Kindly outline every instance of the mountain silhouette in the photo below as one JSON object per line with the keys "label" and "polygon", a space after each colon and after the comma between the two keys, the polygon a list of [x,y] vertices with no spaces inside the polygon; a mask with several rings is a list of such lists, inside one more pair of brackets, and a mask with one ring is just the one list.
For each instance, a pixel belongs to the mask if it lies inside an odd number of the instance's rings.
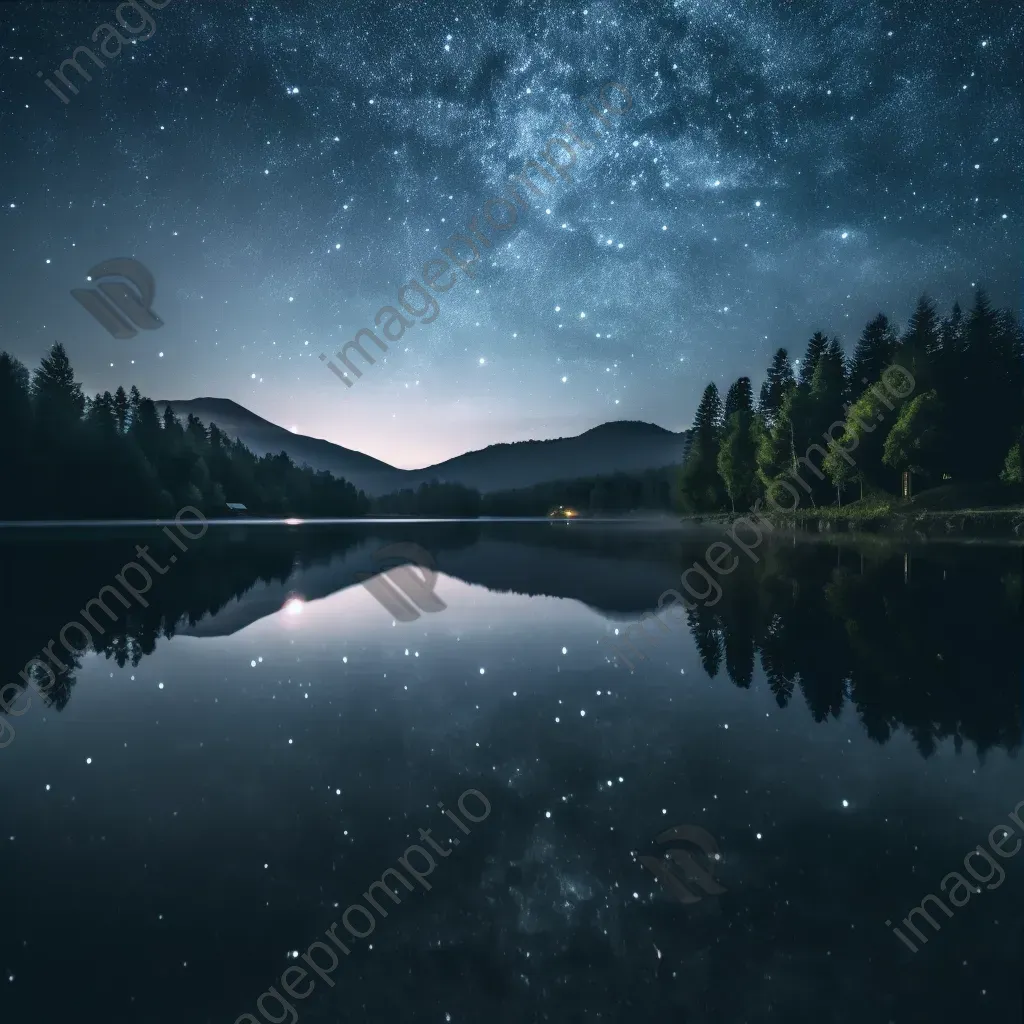
{"label": "mountain silhouette", "polygon": [[574,437],[495,444],[418,470],[402,470],[360,452],[323,440],[295,433],[262,418],[232,400],[206,397],[189,400],[163,400],[156,403],[160,414],[168,404],[181,420],[191,413],[208,425],[213,421],[225,433],[239,439],[258,456],[286,451],[293,461],[343,478],[372,497],[434,481],[461,484],[484,493],[529,487],[548,482],[606,475],[618,472],[635,473],[682,464],[689,448],[690,431],[675,433],[654,424],[637,421],[614,421],[600,425]]}

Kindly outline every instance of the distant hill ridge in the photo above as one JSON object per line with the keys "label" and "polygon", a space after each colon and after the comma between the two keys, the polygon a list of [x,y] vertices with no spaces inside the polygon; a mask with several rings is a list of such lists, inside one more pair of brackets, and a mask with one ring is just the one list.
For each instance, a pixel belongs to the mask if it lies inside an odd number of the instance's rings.
{"label": "distant hill ridge", "polygon": [[683,463],[689,448],[690,431],[675,433],[655,424],[639,421],[614,421],[598,425],[575,437],[497,443],[418,470],[402,470],[365,454],[323,440],[291,432],[259,416],[232,400],[210,397],[187,400],[162,400],[156,403],[161,414],[168,404],[182,421],[191,413],[208,425],[213,422],[229,436],[238,438],[258,456],[286,451],[293,461],[345,478],[371,497],[416,486],[431,480],[459,483],[484,493],[530,487],[547,482],[613,474],[617,472],[637,473]]}

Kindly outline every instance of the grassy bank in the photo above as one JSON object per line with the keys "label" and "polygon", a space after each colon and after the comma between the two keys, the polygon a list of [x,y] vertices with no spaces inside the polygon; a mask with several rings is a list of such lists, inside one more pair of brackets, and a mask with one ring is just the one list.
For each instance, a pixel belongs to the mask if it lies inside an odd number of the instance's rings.
{"label": "grassy bank", "polygon": [[[874,493],[843,506],[799,507],[791,512],[761,511],[776,527],[811,533],[845,532],[886,533],[924,537],[977,537],[1019,539],[1024,543],[1024,489],[995,485],[963,486],[943,485],[906,500],[883,493]],[[724,513],[712,516],[685,517],[687,521],[728,524],[740,516]]]}

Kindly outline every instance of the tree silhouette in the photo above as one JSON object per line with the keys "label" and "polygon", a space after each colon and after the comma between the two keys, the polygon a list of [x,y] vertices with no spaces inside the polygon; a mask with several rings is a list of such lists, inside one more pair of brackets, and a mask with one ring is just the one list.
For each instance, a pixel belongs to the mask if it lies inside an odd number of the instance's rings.
{"label": "tree silhouette", "polygon": [[690,451],[681,472],[678,483],[679,505],[686,511],[700,512],[713,511],[722,507],[726,497],[725,486],[718,472],[718,457],[722,425],[722,405],[717,386],[712,383],[707,385],[695,415]]}
{"label": "tree silhouette", "polygon": [[753,395],[749,376],[740,378],[731,385],[727,393],[722,414],[723,423],[727,423],[733,414],[742,410],[753,412]]}
{"label": "tree silhouette", "polygon": [[0,492],[0,519],[60,519],[171,516],[188,504],[213,517],[224,513],[225,493],[244,489],[245,498],[236,498],[258,513],[274,514],[361,516],[370,505],[348,482],[292,464],[286,455],[258,459],[239,441],[230,442],[212,426],[209,432],[193,417],[185,431],[169,407],[159,417],[155,404],[136,389],[99,393],[86,401],[63,346],[56,342],[32,375],[8,353],[0,353]]}
{"label": "tree silhouette", "polygon": [[809,385],[817,365],[818,360],[828,345],[828,337],[820,331],[814,334],[808,343],[805,354],[800,366],[799,377],[799,383]]}
{"label": "tree silhouette", "polygon": [[793,371],[786,348],[779,348],[774,355],[772,363],[767,372],[766,378],[761,387],[758,406],[758,412],[768,427],[772,425],[781,407],[785,395],[795,382]]}
{"label": "tree silhouette", "polygon": [[851,396],[856,399],[863,395],[866,389],[880,380],[883,372],[893,361],[896,350],[896,334],[888,318],[883,314],[878,314],[865,328],[856,346],[850,365],[850,382]]}

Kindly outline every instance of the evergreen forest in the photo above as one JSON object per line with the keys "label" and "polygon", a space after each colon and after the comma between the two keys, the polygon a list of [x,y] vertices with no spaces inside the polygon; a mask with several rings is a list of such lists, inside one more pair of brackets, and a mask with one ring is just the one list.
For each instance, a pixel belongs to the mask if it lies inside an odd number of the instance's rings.
{"label": "evergreen forest", "polygon": [[1024,333],[1012,311],[994,309],[984,291],[978,291],[968,313],[957,304],[942,318],[927,295],[921,298],[902,333],[881,313],[865,326],[851,355],[844,352],[839,340],[819,331],[811,337],[802,358],[794,362],[786,348],[777,349],[755,403],[750,377],[741,377],[729,387],[723,400],[715,383],[707,384],[696,413],[690,454],[677,480],[673,504],[686,513],[744,512],[765,500],[775,511],[889,502],[937,488],[954,489],[964,503],[979,495],[1010,494],[999,486],[1024,483]]}
{"label": "evergreen forest", "polygon": [[189,504],[211,517],[225,514],[227,502],[243,504],[260,515],[359,516],[369,510],[369,500],[349,483],[326,472],[296,466],[286,453],[258,457],[243,444],[191,415],[182,423],[168,406],[160,417],[155,403],[134,388],[85,397],[62,344],[56,342],[33,374],[5,351],[0,358],[0,520],[117,519],[172,516]]}

